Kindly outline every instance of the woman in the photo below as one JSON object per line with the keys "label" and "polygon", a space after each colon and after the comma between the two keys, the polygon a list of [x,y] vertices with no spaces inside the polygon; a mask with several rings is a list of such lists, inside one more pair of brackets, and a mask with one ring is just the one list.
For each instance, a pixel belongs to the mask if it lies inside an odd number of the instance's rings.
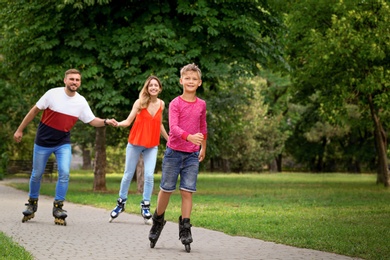
{"label": "woman", "polygon": [[162,123],[162,117],[165,104],[158,96],[162,90],[162,85],[160,80],[154,76],[150,76],[146,81],[139,95],[139,99],[136,100],[128,117],[115,125],[118,127],[129,127],[134,120],[134,123],[130,131],[126,151],[126,158],[124,174],[122,177],[117,205],[111,213],[110,222],[125,210],[125,206],[127,198],[129,187],[134,175],[137,163],[142,152],[144,162],[144,186],[143,199],[141,202],[141,213],[146,223],[151,225],[150,201],[153,190],[154,182],[154,172],[157,158],[158,146],[160,142],[160,133],[168,142],[168,135]]}

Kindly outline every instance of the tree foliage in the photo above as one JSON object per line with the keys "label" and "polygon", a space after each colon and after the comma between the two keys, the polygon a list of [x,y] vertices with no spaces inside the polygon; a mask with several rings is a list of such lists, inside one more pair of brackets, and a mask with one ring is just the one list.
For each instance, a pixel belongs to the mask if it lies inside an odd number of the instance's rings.
{"label": "tree foliage", "polygon": [[387,126],[389,99],[388,94],[390,69],[388,60],[390,55],[388,22],[390,18],[390,10],[387,1],[380,0],[376,1],[318,1],[305,0],[294,3],[293,8],[288,15],[287,24],[289,29],[288,42],[288,51],[290,62],[293,68],[292,76],[296,92],[296,99],[303,104],[314,104],[316,114],[323,120],[333,125],[344,126],[350,122],[350,114],[348,108],[354,107],[358,110],[359,120],[362,124],[362,131],[371,121],[371,130],[375,138],[375,143],[378,161],[378,182],[389,185],[387,165],[387,134],[385,130]]}
{"label": "tree foliage", "polygon": [[[162,81],[164,90],[161,96],[167,104],[175,96],[181,93],[179,82],[179,69],[186,64],[194,62],[202,68],[204,88],[200,89],[199,96],[207,89],[218,92],[221,82],[234,82],[243,77],[257,75],[259,64],[265,66],[271,62],[280,60],[275,33],[280,24],[277,16],[271,12],[265,0],[251,1],[205,1],[166,0],[160,1],[119,0],[113,1],[108,0],[22,1],[9,1],[1,0],[0,20],[1,26],[0,51],[4,56],[1,66],[9,77],[8,83],[12,87],[23,86],[23,96],[27,98],[28,107],[32,106],[38,97],[51,87],[62,85],[63,72],[67,69],[74,67],[82,70],[83,80],[80,91],[89,101],[94,112],[100,117],[114,117],[120,119],[126,117],[148,75],[157,75]],[[106,138],[119,137],[114,134],[108,134]],[[209,126],[216,128],[215,122],[210,121]],[[104,138],[104,132],[97,135]],[[104,142],[98,138],[95,142]]]}

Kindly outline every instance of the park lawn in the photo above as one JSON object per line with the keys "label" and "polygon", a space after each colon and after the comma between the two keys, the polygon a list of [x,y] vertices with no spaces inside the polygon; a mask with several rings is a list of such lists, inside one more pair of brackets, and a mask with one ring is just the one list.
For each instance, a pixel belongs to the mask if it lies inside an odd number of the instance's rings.
{"label": "park lawn", "polygon": [[[390,236],[390,190],[375,184],[376,176],[372,174],[321,174],[287,173],[238,174],[202,173],[198,177],[197,191],[193,198],[194,205],[191,220],[193,225],[223,232],[230,235],[254,238],[303,248],[307,248],[367,259],[390,259],[390,249],[388,243]],[[93,192],[93,173],[84,171],[71,172],[71,179],[67,196],[67,200],[75,203],[86,204],[111,210],[115,207],[122,174],[107,174],[106,178],[107,192]],[[180,214],[180,195],[177,190],[172,196],[166,214],[166,219],[176,222]],[[135,192],[136,184],[131,183],[126,211],[139,215],[139,203],[142,199],[142,195]],[[42,182],[41,194],[54,196],[55,183]],[[161,178],[161,174],[156,174],[154,194],[152,198],[152,210],[156,204],[159,183]],[[11,186],[28,191],[28,183],[13,183]]]}
{"label": "park lawn", "polygon": [[33,260],[33,256],[22,247],[15,242],[9,237],[7,236],[2,232],[0,232],[0,259],[5,260],[23,259],[24,260]]}

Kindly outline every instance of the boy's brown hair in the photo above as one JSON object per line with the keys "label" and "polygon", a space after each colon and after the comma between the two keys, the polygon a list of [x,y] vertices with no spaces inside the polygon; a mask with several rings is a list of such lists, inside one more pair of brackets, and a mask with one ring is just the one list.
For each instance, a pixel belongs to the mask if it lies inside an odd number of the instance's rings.
{"label": "boy's brown hair", "polygon": [[200,80],[202,75],[201,72],[201,70],[199,68],[195,63],[190,63],[192,64],[189,64],[183,67],[180,71],[180,76],[182,77],[184,73],[188,72],[189,71],[194,71],[198,73]]}

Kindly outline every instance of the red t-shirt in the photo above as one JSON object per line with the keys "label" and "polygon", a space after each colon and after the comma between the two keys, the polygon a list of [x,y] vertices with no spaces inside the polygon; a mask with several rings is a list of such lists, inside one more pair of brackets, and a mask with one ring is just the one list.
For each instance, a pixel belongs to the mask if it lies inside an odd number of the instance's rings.
{"label": "red t-shirt", "polygon": [[142,109],[137,115],[134,122],[129,134],[128,141],[130,144],[144,147],[149,148],[159,145],[160,141],[160,128],[162,120],[162,110],[161,106],[153,117],[146,108]]}

